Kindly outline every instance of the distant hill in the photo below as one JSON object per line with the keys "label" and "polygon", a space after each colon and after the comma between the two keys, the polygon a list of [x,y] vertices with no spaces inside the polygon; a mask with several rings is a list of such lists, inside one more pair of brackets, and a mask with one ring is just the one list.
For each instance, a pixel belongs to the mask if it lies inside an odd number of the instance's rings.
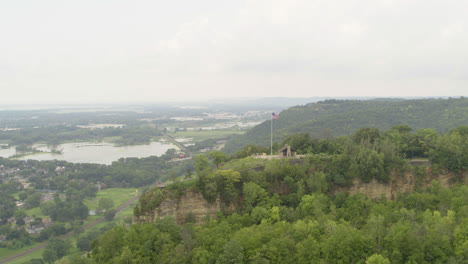
{"label": "distant hill", "polygon": [[[374,127],[382,130],[386,130],[397,124],[406,124],[415,130],[422,128],[430,128],[440,132],[445,132],[453,128],[463,125],[468,125],[468,98],[435,99],[416,99],[412,100],[396,99],[350,100],[328,100],[292,107],[280,113],[279,118],[273,121],[274,135],[274,141],[279,142],[291,134],[305,132],[310,133],[312,137],[323,138],[350,134],[363,127]],[[243,135],[234,138],[227,142],[224,151],[231,153],[249,144],[264,146],[269,146],[270,140],[270,119],[253,128]]]}

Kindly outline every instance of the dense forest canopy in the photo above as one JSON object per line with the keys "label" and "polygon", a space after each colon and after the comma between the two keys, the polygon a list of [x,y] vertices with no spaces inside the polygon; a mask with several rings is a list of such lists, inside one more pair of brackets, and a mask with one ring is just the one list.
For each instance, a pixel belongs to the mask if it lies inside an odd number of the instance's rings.
{"label": "dense forest canopy", "polygon": [[[362,101],[358,100],[329,100],[292,107],[280,113],[279,118],[273,121],[274,141],[279,142],[291,134],[305,132],[316,138],[328,138],[343,135],[348,135],[363,127],[370,127],[385,130],[399,124],[405,124],[416,130],[422,128],[429,128],[439,132],[445,132],[461,125],[468,125],[468,98],[437,99],[419,99],[411,100],[395,99],[391,100],[379,99]],[[225,151],[229,153],[235,152],[244,146],[250,144],[268,146],[270,141],[270,121],[268,120],[258,125],[243,135],[233,138],[226,144]]]}
{"label": "dense forest canopy", "polygon": [[402,195],[396,201],[384,200],[371,200],[362,195],[345,196],[341,195],[330,197],[319,192],[303,195],[297,205],[284,205],[281,198],[267,195],[265,190],[259,184],[251,183],[245,186],[245,201],[249,206],[239,213],[227,215],[219,215],[218,219],[201,226],[195,226],[190,223],[180,226],[176,225],[173,218],[164,218],[153,223],[135,224],[128,228],[116,227],[93,242],[91,258],[75,258],[73,263],[213,263],[221,264],[234,263],[362,263],[464,263],[468,258],[468,207],[466,203],[468,189],[465,184],[449,189],[442,189],[436,182],[428,191]]}
{"label": "dense forest canopy", "polygon": [[[229,157],[217,153],[207,156],[197,156],[194,168],[197,176],[195,180],[178,182],[164,189],[154,188],[142,196],[134,213],[138,217],[158,208],[163,199],[178,197],[189,190],[201,193],[209,201],[214,201],[218,196],[225,205],[236,204],[234,213],[228,209],[220,211],[217,218],[202,225],[195,225],[193,216],[187,214],[185,224],[177,225],[174,218],[166,217],[151,223],[135,224],[127,228],[119,226],[106,232],[92,243],[90,258],[70,258],[71,263],[211,263],[215,264],[234,263],[463,263],[468,260],[468,188],[465,183],[468,166],[468,127],[462,126],[440,134],[431,129],[419,129],[415,131],[405,125],[397,125],[384,132],[374,128],[363,128],[349,136],[325,140],[312,139],[308,133],[292,135],[283,141],[291,144],[301,153],[308,153],[308,158],[298,161],[283,159],[259,162],[263,169],[249,169],[246,165],[255,162],[251,157],[226,162]],[[371,199],[362,194],[350,195],[330,192],[335,186],[351,184],[352,180],[389,182],[391,171],[394,177],[403,177],[403,170],[415,174],[418,181],[448,168],[455,173],[452,188],[443,188],[439,182],[434,180],[427,190],[417,183],[414,193],[401,193],[394,201],[385,198]],[[407,158],[426,157],[433,163],[430,169],[410,165]]]}

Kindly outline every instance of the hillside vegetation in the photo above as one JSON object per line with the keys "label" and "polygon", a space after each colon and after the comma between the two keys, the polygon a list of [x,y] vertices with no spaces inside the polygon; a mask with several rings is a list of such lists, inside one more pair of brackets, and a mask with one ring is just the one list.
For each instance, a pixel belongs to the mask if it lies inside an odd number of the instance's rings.
{"label": "hillside vegetation", "polygon": [[[461,125],[468,125],[468,98],[404,100],[400,99],[381,99],[361,101],[357,100],[329,100],[292,107],[280,113],[279,118],[273,121],[274,141],[279,142],[291,134],[304,132],[308,133],[314,138],[329,138],[342,135],[348,135],[363,127],[371,127],[386,130],[397,124],[405,124],[416,130],[422,128],[429,128],[439,132],[445,132]],[[270,140],[270,121],[268,120],[258,125],[243,135],[234,138],[227,142],[225,149],[227,153],[232,153],[247,145],[252,144],[263,146],[269,146]]]}
{"label": "hillside vegetation", "polygon": [[[253,159],[235,160],[220,165],[215,161],[216,155],[209,155],[214,164],[205,156],[197,156],[195,166],[196,178],[191,181],[177,182],[163,190],[155,188],[143,195],[135,209],[135,217],[140,216],[157,209],[164,199],[179,197],[188,191],[201,193],[206,200],[213,201],[220,199],[227,209],[229,205],[235,204],[235,212],[221,209],[216,220],[207,219],[203,225],[196,225],[194,215],[187,214],[183,225],[177,225],[176,220],[170,217],[163,218],[151,223],[134,224],[129,227],[115,227],[93,241],[89,258],[75,257],[69,259],[71,263],[267,263],[464,263],[468,260],[468,188],[465,183],[468,166],[468,127],[459,127],[447,133],[439,134],[430,129],[411,132],[411,128],[399,124],[386,132],[373,128],[362,128],[350,136],[327,140],[315,140],[304,134],[294,135],[287,139],[301,152],[309,153],[309,157],[299,162],[293,159],[280,159],[258,162],[264,169],[252,168]],[[389,182],[391,171],[398,178],[398,172],[411,171],[420,179],[448,169],[455,172],[451,188],[444,188],[435,180],[428,189],[416,187],[414,192],[401,194],[393,200],[382,198],[370,199],[361,194],[351,195],[329,192],[335,186],[346,186],[352,184],[352,180]],[[411,155],[425,157],[432,162],[431,170],[410,166],[406,157]]]}

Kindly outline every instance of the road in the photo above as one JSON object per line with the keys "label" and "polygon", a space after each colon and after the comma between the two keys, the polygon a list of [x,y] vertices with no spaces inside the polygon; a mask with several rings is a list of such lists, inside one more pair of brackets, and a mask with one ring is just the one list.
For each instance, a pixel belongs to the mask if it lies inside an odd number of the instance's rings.
{"label": "road", "polygon": [[192,152],[188,149],[181,143],[176,141],[175,138],[170,135],[166,133],[163,133],[164,137],[173,144],[180,148],[180,150],[186,153],[187,158],[193,157],[192,156]]}
{"label": "road", "polygon": [[[37,251],[47,246],[48,242],[49,241],[47,241],[33,247],[29,249],[7,258],[3,259],[0,260],[0,264],[9,262],[17,259],[29,254]],[[117,215],[123,211],[123,210],[140,197],[142,193],[140,192],[139,194],[128,200],[124,203],[118,207],[116,209],[116,215]],[[105,221],[105,217],[100,217],[102,218],[97,219],[93,222],[89,223],[82,228],[85,230],[90,229],[96,225]],[[61,239],[66,239],[74,235],[73,231],[66,234],[59,236],[57,237]],[[151,186],[157,186],[161,185],[160,183],[156,183]]]}

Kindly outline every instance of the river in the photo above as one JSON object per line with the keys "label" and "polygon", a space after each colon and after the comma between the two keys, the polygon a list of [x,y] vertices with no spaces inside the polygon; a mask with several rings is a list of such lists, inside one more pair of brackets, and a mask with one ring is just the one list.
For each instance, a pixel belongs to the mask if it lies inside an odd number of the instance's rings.
{"label": "river", "polygon": [[[67,143],[59,145],[56,149],[61,150],[62,154],[47,153],[52,150],[46,145],[35,145],[34,148],[45,152],[33,154],[17,158],[23,160],[31,159],[36,160],[63,160],[75,163],[95,163],[108,165],[121,158],[130,157],[135,157],[139,158],[153,156],[162,156],[168,149],[172,148],[179,149],[175,145],[161,142],[152,142],[146,145],[118,146],[108,143],[79,142],[81,143]],[[15,148],[14,147],[7,149],[0,149],[0,157],[10,157],[16,153]]]}

